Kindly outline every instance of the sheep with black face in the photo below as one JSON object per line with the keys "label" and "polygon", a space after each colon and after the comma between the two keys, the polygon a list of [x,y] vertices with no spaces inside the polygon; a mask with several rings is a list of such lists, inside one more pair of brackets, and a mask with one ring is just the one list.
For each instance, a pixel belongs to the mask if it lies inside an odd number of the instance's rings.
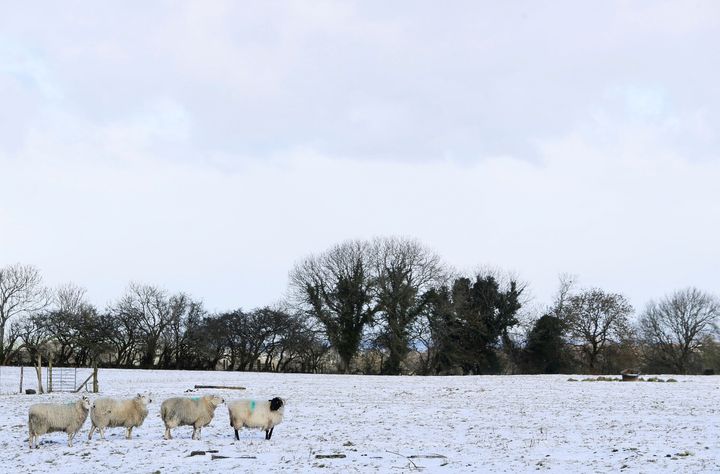
{"label": "sheep with black face", "polygon": [[239,440],[239,430],[244,427],[265,430],[265,440],[270,440],[275,426],[281,423],[283,419],[285,401],[278,397],[272,399],[265,401],[259,401],[248,399],[244,399],[233,401],[228,403],[228,408],[231,426],[234,430],[236,440]]}

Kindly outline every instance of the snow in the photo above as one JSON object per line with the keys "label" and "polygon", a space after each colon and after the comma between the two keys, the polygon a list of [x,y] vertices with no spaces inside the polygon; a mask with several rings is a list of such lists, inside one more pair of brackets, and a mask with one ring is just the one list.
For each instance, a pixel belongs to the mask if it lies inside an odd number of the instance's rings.
{"label": "snow", "polygon": [[[680,376],[677,383],[568,382],[569,375],[548,376],[396,377],[101,369],[99,375],[101,394],[90,394],[91,398],[99,396],[129,397],[148,389],[154,396],[148,417],[131,440],[124,439],[122,427],[106,430],[107,441],[87,439],[89,420],[75,439],[74,447],[68,449],[64,432],[42,435],[39,449],[30,451],[27,442],[27,413],[29,405],[40,401],[69,402],[80,395],[61,392],[42,396],[18,395],[19,368],[3,367],[0,373],[0,451],[6,472],[158,472],[271,471],[364,472],[524,472],[548,470],[562,472],[720,472],[720,376]],[[202,440],[190,440],[192,427],[175,428],[173,440],[165,441],[159,411],[161,400],[173,396],[193,396],[215,392],[226,399],[243,398],[268,399],[278,395],[286,399],[285,421],[277,426],[269,442],[260,431],[241,430],[240,441],[235,441],[224,404],[217,409],[213,422],[202,431]],[[248,390],[206,390],[185,394],[195,384],[245,386]],[[35,388],[34,373],[25,368],[25,388]],[[212,460],[211,453],[189,457],[190,452],[214,450],[225,458]],[[316,457],[343,453],[345,458],[320,458]],[[87,377],[88,370],[78,372],[78,381]]]}

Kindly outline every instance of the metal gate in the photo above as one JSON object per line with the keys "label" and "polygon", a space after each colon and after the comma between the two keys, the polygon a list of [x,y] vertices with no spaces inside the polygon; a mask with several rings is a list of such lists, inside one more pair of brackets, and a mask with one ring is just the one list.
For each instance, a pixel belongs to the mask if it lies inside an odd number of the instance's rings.
{"label": "metal gate", "polygon": [[47,375],[46,385],[49,392],[74,392],[77,387],[77,368],[67,367],[54,367],[46,371]]}

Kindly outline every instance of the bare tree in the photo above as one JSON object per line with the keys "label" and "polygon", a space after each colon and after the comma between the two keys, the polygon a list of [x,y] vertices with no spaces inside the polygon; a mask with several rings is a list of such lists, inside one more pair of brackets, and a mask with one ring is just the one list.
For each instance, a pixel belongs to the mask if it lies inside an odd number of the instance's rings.
{"label": "bare tree", "polygon": [[426,303],[426,310],[412,325],[409,332],[411,344],[418,351],[417,356],[418,360],[415,369],[415,373],[422,375],[430,375],[437,357],[437,345],[434,339],[433,328],[427,313],[432,307]]}
{"label": "bare tree", "polygon": [[8,321],[15,316],[39,312],[49,304],[49,293],[42,285],[42,278],[38,269],[30,265],[15,264],[0,268],[0,362],[5,360],[5,331]]}
{"label": "bare tree", "polygon": [[664,366],[678,373],[686,373],[690,367],[692,357],[700,347],[704,339],[712,333],[720,321],[720,303],[717,298],[694,288],[687,288],[676,292],[657,303],[653,301],[649,303],[642,316],[639,325],[648,359]]}
{"label": "bare tree", "polygon": [[276,313],[271,308],[261,308],[250,312],[245,312],[239,309],[222,315],[226,323],[229,360],[228,370],[239,370],[243,371],[257,369],[256,365],[261,356],[272,342],[276,333],[273,320]]}
{"label": "bare tree", "polygon": [[89,305],[85,300],[85,289],[70,283],[58,287],[54,293],[52,305],[49,311],[41,317],[40,321],[45,327],[54,345],[47,356],[59,365],[68,364],[73,353],[77,349],[79,336],[85,329],[81,323],[83,309]]}
{"label": "bare tree", "polygon": [[86,289],[70,283],[59,287],[54,294],[54,301],[50,310],[42,314],[41,321],[48,333],[51,343],[50,351],[48,355],[57,365],[66,365],[71,364],[84,365],[97,360],[102,352],[107,350],[110,329],[99,315],[95,307],[86,300]]}
{"label": "bare tree", "polygon": [[86,289],[79,286],[73,283],[67,283],[58,287],[54,294],[54,301],[55,309],[62,312],[72,313],[76,313],[81,311],[83,307],[88,305],[86,294]]}
{"label": "bare tree", "polygon": [[[113,365],[122,366],[133,366],[136,362],[138,350],[142,334],[140,328],[138,315],[133,311],[126,311],[118,305],[113,306],[115,307],[110,307],[106,313],[100,316],[104,326],[111,329],[108,334],[108,340],[115,360]],[[109,362],[113,363],[112,358]]]}
{"label": "bare tree", "polygon": [[180,294],[169,297],[166,291],[154,286],[131,283],[126,292],[113,309],[113,312],[121,318],[135,321],[142,336],[143,352],[141,363],[142,367],[150,367],[154,366],[161,336],[181,313],[185,312],[189,304],[189,299],[185,294]]}
{"label": "bare tree", "polygon": [[551,306],[547,309],[546,314],[562,319],[568,305],[568,301],[572,295],[573,289],[577,283],[577,276],[566,273],[563,273],[558,276],[559,282],[559,288],[555,296]]}
{"label": "bare tree", "polygon": [[187,329],[189,346],[189,351],[193,359],[191,363],[193,368],[197,368],[209,370],[215,370],[220,362],[227,356],[228,346],[228,328],[226,319],[216,315],[208,315],[197,321],[191,319]]}
{"label": "bare tree", "polygon": [[329,340],[340,356],[341,362],[340,371],[349,372],[350,363],[359,348],[365,326],[372,321],[374,312],[369,252],[368,244],[360,241],[349,241],[338,245],[323,254],[309,257],[295,266],[290,275],[291,285],[296,299],[307,314],[321,322]]}
{"label": "bare tree", "polygon": [[161,337],[162,347],[159,364],[161,368],[185,369],[192,363],[191,348],[193,344],[190,339],[191,335],[190,326],[196,326],[207,314],[201,301],[194,301],[182,293],[170,298],[171,313],[170,322]]}
{"label": "bare tree", "polygon": [[604,351],[609,341],[619,341],[628,327],[628,317],[634,310],[625,297],[619,294],[607,293],[599,289],[589,289],[568,298],[567,303],[563,310],[564,319],[573,337],[582,342],[582,351],[585,357],[588,368],[592,371],[596,368],[598,358]]}
{"label": "bare tree", "polygon": [[[9,337],[19,343],[11,348],[9,346],[6,356],[8,360],[12,359],[13,363],[23,364],[28,362],[32,363],[39,352],[45,355],[45,350],[47,345],[48,335],[46,326],[43,322],[41,316],[37,314],[25,314],[13,320],[10,325]],[[28,358],[23,358],[25,354]]]}
{"label": "bare tree", "polygon": [[401,238],[378,238],[373,241],[371,250],[374,282],[373,291],[377,304],[378,317],[383,323],[383,327],[381,340],[388,350],[389,356],[382,372],[389,374],[400,374],[401,364],[409,352],[410,330],[415,322],[425,310],[428,303],[425,293],[444,282],[447,272],[437,254],[421,245],[418,241]]}

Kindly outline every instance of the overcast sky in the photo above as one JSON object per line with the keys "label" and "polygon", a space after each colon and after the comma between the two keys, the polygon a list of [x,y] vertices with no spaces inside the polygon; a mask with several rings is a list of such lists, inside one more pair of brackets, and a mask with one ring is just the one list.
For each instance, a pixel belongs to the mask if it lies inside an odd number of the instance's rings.
{"label": "overcast sky", "polygon": [[202,298],[210,310],[270,305],[286,292],[288,272],[296,260],[346,239],[388,235],[415,236],[461,270],[489,264],[514,272],[528,283],[538,305],[549,302],[561,272],[578,274],[581,284],[626,294],[636,308],[674,289],[690,285],[720,294],[720,1],[662,2],[474,2],[221,2],[0,2],[0,266],[17,262],[37,265],[49,286],[71,281],[88,289],[91,301],[101,307],[118,297],[131,279]]}

